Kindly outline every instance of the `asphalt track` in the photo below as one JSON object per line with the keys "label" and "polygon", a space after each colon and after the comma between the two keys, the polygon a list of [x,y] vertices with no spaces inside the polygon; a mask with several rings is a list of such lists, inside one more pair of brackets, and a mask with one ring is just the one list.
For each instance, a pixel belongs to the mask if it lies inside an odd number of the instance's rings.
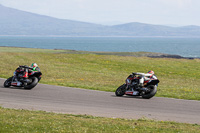
{"label": "asphalt track", "polygon": [[168,121],[173,121],[185,123],[193,123],[200,124],[200,101],[189,100],[185,100],[166,98],[154,97],[151,99],[143,99],[139,97],[126,96],[120,97],[116,97],[113,92],[108,92],[89,90],[74,88],[55,86],[39,84],[31,90],[23,90],[25,89],[10,87],[12,88],[4,88],[3,83],[6,79],[0,79],[0,106],[8,108],[24,109],[33,110],[41,110],[59,113],[80,114],[86,114],[95,116],[108,117],[120,118],[137,119],[145,117],[150,119]]}

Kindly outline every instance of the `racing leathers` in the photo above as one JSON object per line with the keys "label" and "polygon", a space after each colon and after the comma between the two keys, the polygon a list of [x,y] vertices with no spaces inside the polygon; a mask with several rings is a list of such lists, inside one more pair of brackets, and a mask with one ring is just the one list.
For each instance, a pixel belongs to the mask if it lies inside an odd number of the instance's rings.
{"label": "racing leathers", "polygon": [[140,87],[144,87],[144,81],[152,79],[157,79],[157,78],[154,74],[144,73],[134,73],[138,75],[139,75],[139,85]]}
{"label": "racing leathers", "polygon": [[26,78],[24,79],[28,78],[28,73],[30,73],[34,71],[40,71],[39,67],[34,67],[36,68],[26,66],[22,66],[24,67],[24,74],[23,78]]}

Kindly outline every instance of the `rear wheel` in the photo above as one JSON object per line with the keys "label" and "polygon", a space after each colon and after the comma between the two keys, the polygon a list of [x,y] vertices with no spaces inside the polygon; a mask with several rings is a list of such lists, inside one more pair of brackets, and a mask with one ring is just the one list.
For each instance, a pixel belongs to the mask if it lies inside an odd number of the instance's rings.
{"label": "rear wheel", "polygon": [[124,84],[117,88],[116,92],[115,90],[115,95],[118,96],[123,96],[125,93],[126,85]]}
{"label": "rear wheel", "polygon": [[4,83],[4,87],[5,87],[7,88],[11,86],[12,78],[14,77],[11,77],[7,79]]}
{"label": "rear wheel", "polygon": [[149,99],[151,98],[156,94],[157,90],[157,86],[153,85],[149,85],[148,87],[147,85],[147,90],[145,94],[142,95],[142,98]]}
{"label": "rear wheel", "polygon": [[32,77],[29,79],[33,81],[24,86],[25,89],[30,89],[34,88],[37,84],[38,82],[38,78],[34,77]]}

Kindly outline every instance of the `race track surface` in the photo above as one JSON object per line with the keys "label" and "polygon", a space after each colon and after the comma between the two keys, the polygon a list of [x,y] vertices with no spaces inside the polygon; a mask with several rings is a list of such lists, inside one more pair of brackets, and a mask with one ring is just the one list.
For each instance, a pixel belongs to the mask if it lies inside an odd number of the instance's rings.
{"label": "race track surface", "polygon": [[186,100],[175,99],[155,97],[151,99],[143,99],[139,97],[126,96],[120,97],[116,97],[113,92],[108,92],[89,90],[73,88],[39,84],[31,90],[23,90],[25,89],[10,87],[12,88],[4,88],[3,85],[5,79],[0,79],[0,106],[8,108],[24,109],[35,110],[41,110],[60,113],[79,114],[86,114],[96,116],[108,117],[121,118],[136,119],[144,117],[157,120],[169,121],[173,121],[187,123],[193,123],[200,124],[200,101]]}

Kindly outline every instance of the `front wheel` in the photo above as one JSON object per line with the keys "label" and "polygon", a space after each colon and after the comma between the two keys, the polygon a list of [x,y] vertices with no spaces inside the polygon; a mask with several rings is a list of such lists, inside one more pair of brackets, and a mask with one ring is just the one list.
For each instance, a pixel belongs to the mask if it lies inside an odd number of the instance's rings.
{"label": "front wheel", "polygon": [[150,99],[151,98],[156,94],[157,90],[157,86],[155,85],[150,85],[148,86],[147,87],[147,92],[146,93],[142,95],[142,98],[146,99]]}
{"label": "front wheel", "polygon": [[123,96],[125,93],[126,85],[124,84],[117,88],[116,92],[115,90],[115,95],[118,96]]}
{"label": "front wheel", "polygon": [[11,86],[12,78],[14,77],[11,77],[7,79],[4,83],[4,87],[5,87],[7,88]]}
{"label": "front wheel", "polygon": [[37,84],[38,82],[38,78],[36,77],[32,77],[29,79],[33,81],[32,82],[24,86],[25,89],[30,89],[34,88]]}

